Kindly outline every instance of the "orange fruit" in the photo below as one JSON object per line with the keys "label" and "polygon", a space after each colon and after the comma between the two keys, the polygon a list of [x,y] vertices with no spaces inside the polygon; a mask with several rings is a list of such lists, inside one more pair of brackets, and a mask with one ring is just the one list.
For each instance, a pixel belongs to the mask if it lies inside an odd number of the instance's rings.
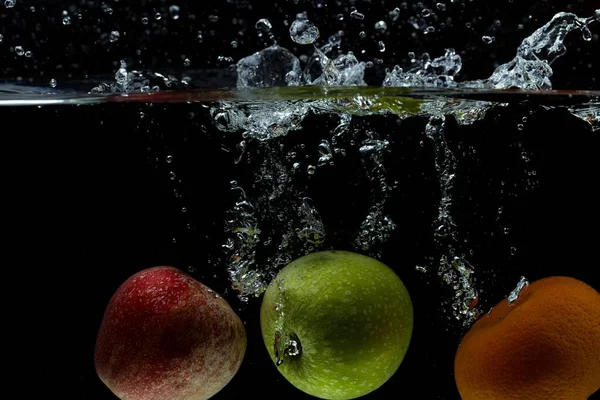
{"label": "orange fruit", "polygon": [[497,304],[491,312],[479,318],[463,338],[456,354],[454,367],[456,384],[462,400],[585,400],[600,387],[600,293],[585,283],[569,277],[549,277],[531,283],[522,290],[518,299],[510,306],[506,298]]}

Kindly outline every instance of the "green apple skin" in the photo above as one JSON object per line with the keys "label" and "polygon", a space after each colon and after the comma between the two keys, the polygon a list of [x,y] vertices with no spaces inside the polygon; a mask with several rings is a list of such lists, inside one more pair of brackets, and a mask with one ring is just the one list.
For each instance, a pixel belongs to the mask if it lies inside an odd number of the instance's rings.
{"label": "green apple skin", "polygon": [[[293,261],[281,270],[266,290],[261,306],[260,320],[263,338],[271,358],[277,366],[275,351],[278,347],[281,363],[277,368],[284,377],[297,388],[313,396],[324,399],[341,400],[353,399],[368,394],[383,385],[398,369],[407,351],[411,339],[413,324],[413,309],[408,291],[398,276],[387,266],[372,258],[347,251],[323,251],[306,255]],[[283,354],[281,342],[295,334],[300,343],[301,351],[298,355]]]}

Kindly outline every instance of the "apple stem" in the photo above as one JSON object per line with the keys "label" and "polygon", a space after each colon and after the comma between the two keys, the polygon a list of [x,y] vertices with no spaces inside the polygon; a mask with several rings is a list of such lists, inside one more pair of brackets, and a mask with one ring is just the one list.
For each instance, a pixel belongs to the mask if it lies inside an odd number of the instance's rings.
{"label": "apple stem", "polygon": [[281,332],[282,331],[279,330],[275,331],[274,342],[274,352],[276,360],[276,366],[280,366],[282,364],[283,360],[280,355],[280,351],[279,350],[281,346]]}

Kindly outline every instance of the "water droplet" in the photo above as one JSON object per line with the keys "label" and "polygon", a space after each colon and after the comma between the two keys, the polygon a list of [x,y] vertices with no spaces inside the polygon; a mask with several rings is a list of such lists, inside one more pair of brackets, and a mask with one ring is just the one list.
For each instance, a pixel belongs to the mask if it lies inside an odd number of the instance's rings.
{"label": "water droplet", "polygon": [[210,15],[209,14],[208,19],[211,23],[215,23],[219,21],[219,16],[217,15]]}
{"label": "water droplet", "polygon": [[400,10],[397,6],[396,8],[389,12],[389,15],[392,21],[396,21],[398,18],[400,14]]}
{"label": "water droplet", "polygon": [[169,8],[169,12],[172,19],[175,20],[179,19],[179,15],[180,7],[176,5],[171,5]]}
{"label": "water droplet", "polygon": [[351,17],[356,19],[358,20],[362,20],[365,18],[364,14],[361,13],[357,11],[358,10],[354,7],[353,6],[350,15]]}
{"label": "water droplet", "polygon": [[510,229],[509,227],[505,227],[503,230],[504,234],[506,234],[510,233]]}
{"label": "water droplet", "polygon": [[30,51],[26,51],[24,55],[26,56],[24,57],[31,58],[32,56],[32,52]]}
{"label": "water droplet", "polygon": [[307,169],[307,173],[310,175],[314,175],[315,171],[316,171],[316,167],[313,165],[308,165]]}
{"label": "water droplet", "polygon": [[195,266],[194,268],[191,264],[189,267],[188,265],[188,270],[191,274],[192,273],[195,271]]}
{"label": "water droplet", "polygon": [[148,17],[143,17],[141,20],[142,24],[147,25],[149,21]]}
{"label": "water droplet", "polygon": [[232,40],[230,44],[233,49],[234,47],[234,49],[238,47],[238,42],[236,40]]}
{"label": "water droplet", "polygon": [[424,266],[420,266],[418,265],[415,267],[416,271],[423,273],[427,272],[427,268]]}
{"label": "water droplet", "polygon": [[424,33],[427,34],[435,32],[435,27],[431,26],[428,26],[428,27],[424,29]]}
{"label": "water droplet", "polygon": [[1,44],[3,40],[3,36],[1,33],[0,35],[0,42]]}
{"label": "water droplet", "polygon": [[509,307],[510,306],[518,299],[522,292],[529,284],[528,280],[523,276],[522,276],[516,287],[509,295],[507,299]]}
{"label": "water droplet", "polygon": [[318,29],[313,23],[308,20],[300,20],[296,19],[292,24],[289,30],[290,36],[293,41],[299,44],[305,45],[314,43],[318,38],[320,34]]}
{"label": "water droplet", "polygon": [[378,47],[380,52],[385,52],[386,49],[385,44],[383,41],[379,41],[378,43]]}
{"label": "water droplet", "polygon": [[511,246],[510,250],[510,254],[514,256],[515,255],[517,250],[515,246]]}
{"label": "water droplet", "polygon": [[111,42],[115,42],[119,40],[120,36],[120,32],[118,31],[111,31],[109,35],[109,41]]}
{"label": "water droplet", "polygon": [[16,0],[5,0],[5,2],[4,3],[6,8],[13,8],[15,6],[16,2]]}
{"label": "water droplet", "polygon": [[344,16],[341,12],[340,14],[337,14],[336,19],[340,21],[344,20]]}
{"label": "water droplet", "polygon": [[385,21],[381,20],[375,24],[375,30],[381,33],[385,32],[387,29],[387,25]]}
{"label": "water droplet", "polygon": [[361,39],[365,39],[367,35],[366,36],[366,32],[362,31],[360,33],[359,31],[359,36]]}
{"label": "water droplet", "polygon": [[19,56],[23,56],[25,52],[22,46],[16,46],[15,49],[16,54]]}
{"label": "water droplet", "polygon": [[162,17],[161,13],[157,12],[156,12],[154,16],[155,20],[160,20]]}
{"label": "water droplet", "polygon": [[198,42],[202,43],[203,41],[203,33],[200,31],[198,31],[196,37],[198,41]]}
{"label": "water droplet", "polygon": [[173,160],[173,156],[171,155],[167,155],[166,158],[166,162],[170,164],[170,162],[171,164]]}
{"label": "water droplet", "polygon": [[106,3],[102,3],[101,8],[102,11],[109,14],[109,15],[113,13],[113,9],[107,4]]}
{"label": "water droplet", "polygon": [[52,88],[55,88],[57,85],[57,80],[53,78],[51,78],[49,83]]}
{"label": "water droplet", "polygon": [[191,65],[191,60],[189,58],[185,58],[183,61],[183,66],[188,67]]}
{"label": "water droplet", "polygon": [[272,25],[268,19],[264,18],[260,19],[256,22],[255,27],[258,30],[264,32],[270,32],[271,28],[272,30]]}
{"label": "water droplet", "polygon": [[486,36],[482,36],[482,41],[486,44],[490,44],[494,42],[495,41],[495,37],[494,36],[490,36],[484,35]]}
{"label": "water droplet", "polygon": [[445,3],[437,3],[436,6],[437,9],[441,11],[446,11],[446,7],[447,8]]}
{"label": "water droplet", "polygon": [[331,45],[336,46],[340,46],[342,40],[340,35],[338,34],[334,34],[330,36],[328,40]]}
{"label": "water droplet", "polygon": [[524,125],[520,123],[517,125],[517,129],[520,131],[522,131],[524,129]]}
{"label": "water droplet", "polygon": [[188,212],[187,211],[187,208],[186,207],[182,207],[181,211],[184,213]]}
{"label": "water droplet", "polygon": [[243,140],[237,144],[236,147],[237,153],[235,158],[234,161],[235,164],[239,164],[245,152],[246,146],[246,142]]}
{"label": "water droplet", "polygon": [[432,13],[430,9],[429,9],[426,8],[421,11],[421,16],[425,18],[426,18],[432,15]]}
{"label": "water droplet", "polygon": [[70,25],[71,23],[71,19],[69,15],[63,15],[62,22],[63,25]]}

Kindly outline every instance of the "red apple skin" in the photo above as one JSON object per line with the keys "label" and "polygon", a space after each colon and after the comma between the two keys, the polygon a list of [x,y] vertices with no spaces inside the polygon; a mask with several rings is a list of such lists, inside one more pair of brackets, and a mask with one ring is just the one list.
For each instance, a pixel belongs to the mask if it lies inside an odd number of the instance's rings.
{"label": "red apple skin", "polygon": [[107,306],[97,338],[94,357],[96,370],[99,377],[118,398],[125,400],[207,400],[222,389],[236,374],[242,362],[246,348],[246,333],[243,323],[227,302],[206,286],[176,268],[161,266],[147,269],[133,275],[118,288]]}

